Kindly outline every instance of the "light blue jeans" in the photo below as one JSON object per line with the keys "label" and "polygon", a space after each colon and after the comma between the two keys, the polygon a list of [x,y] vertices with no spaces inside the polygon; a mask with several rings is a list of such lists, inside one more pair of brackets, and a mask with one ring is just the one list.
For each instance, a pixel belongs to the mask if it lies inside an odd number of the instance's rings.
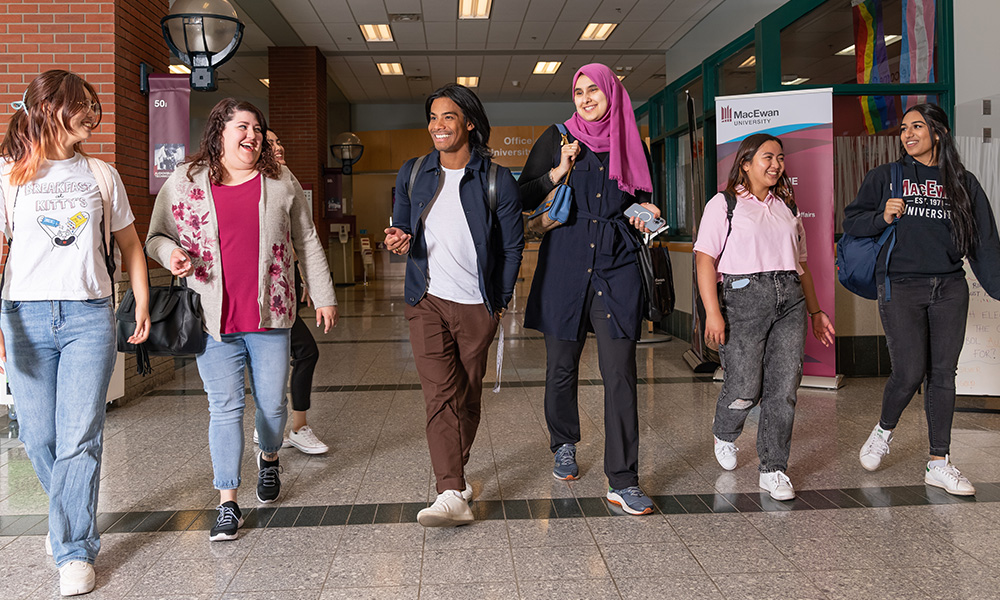
{"label": "light blue jeans", "polygon": [[245,404],[245,374],[249,368],[256,407],[256,429],[259,435],[260,449],[267,453],[277,452],[281,448],[287,415],[285,390],[288,376],[290,350],[289,329],[275,329],[263,332],[224,334],[218,342],[207,334],[206,349],[196,357],[199,372],[208,398],[210,415],[209,440],[214,473],[213,487],[222,491],[239,488],[243,448],[243,416]]}
{"label": "light blue jeans", "polygon": [[49,501],[49,530],[55,563],[58,567],[74,560],[93,563],[101,546],[96,522],[107,390],[116,357],[114,319],[111,301],[108,297],[89,301],[2,301],[0,324],[5,340],[9,384],[19,412],[20,438]]}

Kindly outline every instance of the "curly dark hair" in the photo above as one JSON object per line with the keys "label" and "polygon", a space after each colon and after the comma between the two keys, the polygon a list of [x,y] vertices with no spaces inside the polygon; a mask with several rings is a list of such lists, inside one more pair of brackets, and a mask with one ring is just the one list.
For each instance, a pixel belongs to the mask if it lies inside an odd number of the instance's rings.
{"label": "curly dark hair", "polygon": [[207,123],[201,139],[199,151],[186,161],[190,166],[187,176],[189,181],[193,181],[193,174],[205,168],[209,168],[209,175],[213,184],[221,185],[227,174],[226,170],[222,162],[223,149],[222,144],[222,133],[226,125],[233,117],[236,112],[243,111],[252,113],[261,125],[262,141],[261,152],[256,164],[257,170],[266,177],[277,180],[281,174],[281,166],[276,160],[266,136],[267,124],[263,113],[253,104],[233,98],[225,98],[215,105],[209,115]]}

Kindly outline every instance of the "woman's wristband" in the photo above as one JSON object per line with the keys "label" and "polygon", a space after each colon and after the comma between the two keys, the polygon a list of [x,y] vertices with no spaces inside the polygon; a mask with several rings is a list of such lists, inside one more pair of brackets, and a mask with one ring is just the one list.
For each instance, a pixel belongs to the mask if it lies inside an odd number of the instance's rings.
{"label": "woman's wristband", "polygon": [[809,315],[811,317],[821,313],[823,313],[825,314],[823,310],[821,309],[814,312],[810,312]]}

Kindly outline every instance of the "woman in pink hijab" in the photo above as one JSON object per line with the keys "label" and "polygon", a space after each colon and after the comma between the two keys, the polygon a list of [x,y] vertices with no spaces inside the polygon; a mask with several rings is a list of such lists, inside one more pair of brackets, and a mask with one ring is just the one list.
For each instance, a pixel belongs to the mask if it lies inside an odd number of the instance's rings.
{"label": "woman in pink hijab", "polygon": [[578,395],[579,362],[588,331],[596,333],[600,368],[605,390],[605,438],[604,465],[609,482],[608,500],[632,515],[652,513],[653,503],[638,486],[638,440],[636,344],[640,334],[642,290],[636,254],[639,242],[634,230],[649,232],[641,220],[625,218],[625,209],[638,202],[657,218],[661,211],[651,203],[651,161],[638,131],[629,95],[608,66],[594,63],[580,68],[574,76],[572,93],[576,111],[566,122],[548,128],[534,144],[519,181],[524,211],[534,210],[567,174],[574,193],[573,208],[568,222],[544,234],[526,308],[525,326],[543,332],[546,346],[545,414],[555,459],[553,477],[564,481],[579,478],[575,445],[580,442]]}

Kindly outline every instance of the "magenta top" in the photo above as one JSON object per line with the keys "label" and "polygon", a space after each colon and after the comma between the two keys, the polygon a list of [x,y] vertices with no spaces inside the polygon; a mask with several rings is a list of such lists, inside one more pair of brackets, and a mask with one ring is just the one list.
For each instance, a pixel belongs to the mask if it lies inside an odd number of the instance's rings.
{"label": "magenta top", "polygon": [[235,186],[211,185],[211,191],[216,211],[223,278],[223,288],[221,333],[259,332],[268,330],[260,327],[260,307],[258,302],[260,229],[259,222],[259,208],[262,180],[259,174],[248,181]]}
{"label": "magenta top", "polygon": [[799,263],[807,261],[807,253],[805,233],[800,217],[794,215],[781,199],[770,193],[765,200],[761,201],[740,187],[732,220],[732,230],[726,242],[727,220],[727,204],[723,193],[716,194],[707,204],[700,224],[694,250],[715,258],[722,254],[716,266],[720,281],[723,274],[739,275],[773,271],[796,271],[800,276],[803,272]]}

